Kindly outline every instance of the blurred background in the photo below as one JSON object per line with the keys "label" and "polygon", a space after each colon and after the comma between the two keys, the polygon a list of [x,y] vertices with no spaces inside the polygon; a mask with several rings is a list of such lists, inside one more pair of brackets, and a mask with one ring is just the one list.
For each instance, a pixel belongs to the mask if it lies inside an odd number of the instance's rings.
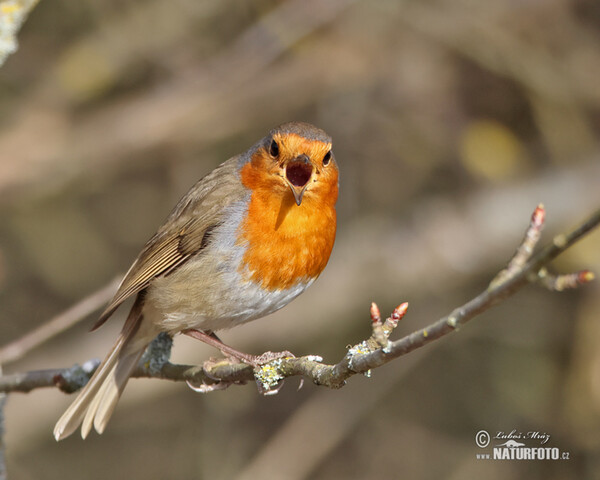
{"label": "blurred background", "polygon": [[[303,296],[272,316],[222,334],[223,341],[247,352],[289,349],[298,355],[319,354],[330,364],[370,333],[369,304],[376,300],[385,316],[400,302],[410,301],[408,316],[398,328],[397,338],[436,320],[480,292],[512,256],[539,201],[548,209],[543,243],[582,220],[600,204],[600,5],[593,0],[414,1],[290,0],[63,1],[40,1],[19,34],[20,48],[0,70],[0,344],[14,340],[122,274],[176,202],[194,182],[224,160],[248,148],[276,124],[292,120],[311,121],[331,134],[341,171],[338,238],[327,270]],[[181,383],[132,379],[105,434],[83,441],[76,435],[57,445],[50,431],[72,398],[53,389],[10,395],[6,410],[9,479],[118,478],[304,479],[395,478],[578,479],[600,477],[600,282],[576,290],[555,294],[532,285],[451,335],[333,391],[290,378],[277,396],[261,397],[253,384],[201,396]],[[105,355],[121,327],[126,307],[99,331],[88,335],[96,313],[4,370],[10,372],[66,366]],[[477,461],[476,432],[513,431],[549,433],[548,445],[570,453],[570,461]],[[562,273],[588,268],[600,274],[600,232],[594,232],[553,264]],[[217,352],[189,339],[177,338],[172,360],[199,364]]]}

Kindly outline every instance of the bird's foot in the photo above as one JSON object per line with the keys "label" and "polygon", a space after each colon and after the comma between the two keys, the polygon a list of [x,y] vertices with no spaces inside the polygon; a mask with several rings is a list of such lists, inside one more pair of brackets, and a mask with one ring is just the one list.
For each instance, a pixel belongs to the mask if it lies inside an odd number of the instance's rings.
{"label": "bird's foot", "polygon": [[208,333],[200,330],[190,329],[182,333],[201,341],[218,349],[227,357],[242,362],[255,368],[259,368],[275,360],[289,357],[294,358],[295,356],[290,351],[274,352],[269,351],[259,355],[253,355],[242,352],[225,344],[212,332]]}

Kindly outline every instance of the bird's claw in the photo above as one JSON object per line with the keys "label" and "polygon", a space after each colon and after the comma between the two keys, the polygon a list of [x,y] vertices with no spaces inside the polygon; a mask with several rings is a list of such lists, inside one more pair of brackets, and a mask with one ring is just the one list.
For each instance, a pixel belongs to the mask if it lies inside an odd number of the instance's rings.
{"label": "bird's claw", "polygon": [[194,385],[188,380],[186,383],[190,389],[198,393],[209,393],[215,391],[222,390],[226,389],[234,383],[232,382],[220,382],[212,384],[205,384],[203,383],[199,385]]}

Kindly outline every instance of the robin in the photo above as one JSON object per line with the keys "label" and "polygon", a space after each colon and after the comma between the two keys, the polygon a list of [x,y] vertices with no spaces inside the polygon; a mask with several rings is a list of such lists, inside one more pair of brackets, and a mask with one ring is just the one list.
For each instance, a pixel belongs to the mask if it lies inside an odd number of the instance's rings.
{"label": "robin", "polygon": [[93,425],[98,433],[102,433],[129,378],[149,343],[162,331],[171,335],[184,333],[212,344],[247,363],[254,364],[259,360],[220,343],[212,332],[236,326],[278,310],[302,293],[320,274],[328,262],[336,234],[336,203],[338,195],[338,169],[331,147],[331,138],[322,130],[307,123],[291,122],[278,127],[244,153],[229,159],[195,184],[179,202],[155,235],[149,240],[126,274],[117,292],[92,329],[100,327],[127,298],[135,296],[134,304],[115,343],[88,383],[56,424],[53,434],[58,441],[70,435],[82,424],[81,433],[85,439]]}

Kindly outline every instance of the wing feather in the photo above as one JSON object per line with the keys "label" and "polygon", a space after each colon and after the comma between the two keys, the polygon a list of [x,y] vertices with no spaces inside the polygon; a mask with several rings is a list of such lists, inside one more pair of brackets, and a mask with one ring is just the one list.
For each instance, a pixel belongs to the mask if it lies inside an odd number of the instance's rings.
{"label": "wing feather", "polygon": [[169,274],[206,246],[208,237],[215,226],[221,223],[222,212],[228,204],[244,198],[246,190],[241,183],[238,172],[241,157],[237,156],[222,164],[201,180],[181,199],[159,230],[147,243],[124,277],[115,295],[91,330],[100,327],[125,300],[147,288],[154,278]]}

